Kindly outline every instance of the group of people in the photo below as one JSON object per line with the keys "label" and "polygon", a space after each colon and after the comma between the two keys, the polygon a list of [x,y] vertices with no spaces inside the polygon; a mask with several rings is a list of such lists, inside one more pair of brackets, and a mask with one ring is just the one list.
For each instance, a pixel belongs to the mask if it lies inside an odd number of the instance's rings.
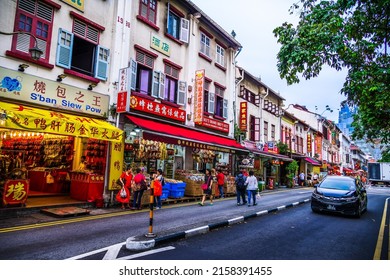
{"label": "group of people", "polygon": [[257,204],[256,200],[258,192],[258,181],[252,170],[248,172],[244,170],[238,174],[235,178],[236,192],[237,200],[237,204],[238,206],[247,204],[249,208],[250,205],[251,207],[251,201],[253,201],[253,206],[256,206]]}
{"label": "group of people", "polygon": [[[116,200],[121,204],[121,208],[124,209],[128,208],[132,210],[142,210],[142,198],[144,191],[148,189],[147,181],[142,169],[137,167],[135,175],[133,174],[132,169],[129,165],[121,175],[119,179],[121,186],[123,187],[119,190],[116,196]],[[158,181],[161,187],[164,183],[163,172],[160,168],[155,175],[154,173],[151,179],[153,183]],[[160,209],[162,207],[161,198],[162,192],[161,194],[162,189],[158,189],[159,193],[154,194],[155,200],[155,205],[156,209]],[[121,195],[122,188],[123,188],[126,192],[126,196]],[[132,201],[132,205],[130,208],[130,202],[131,192],[133,195]]]}
{"label": "group of people", "polygon": [[[243,205],[247,204],[249,208],[252,204],[253,206],[257,205],[256,199],[258,192],[258,181],[254,174],[253,170],[248,173],[245,169],[235,177],[236,192],[237,200],[237,205]],[[205,184],[207,184],[207,189],[203,190],[203,194],[201,202],[199,202],[200,207],[205,205],[206,196],[209,196],[210,200],[210,204],[208,205],[213,205],[213,197],[212,190],[213,182],[216,181],[217,183],[220,195],[220,199],[224,197],[223,188],[225,181],[225,176],[221,170],[216,171],[215,169],[207,169],[205,173]]]}

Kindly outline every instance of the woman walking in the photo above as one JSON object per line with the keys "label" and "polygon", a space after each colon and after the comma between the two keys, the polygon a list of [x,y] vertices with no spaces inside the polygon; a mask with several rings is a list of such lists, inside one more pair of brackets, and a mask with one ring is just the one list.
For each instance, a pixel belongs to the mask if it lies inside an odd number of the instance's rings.
{"label": "woman walking", "polygon": [[204,206],[204,201],[205,203],[206,196],[210,196],[210,206],[214,205],[213,204],[212,186],[213,184],[213,177],[210,169],[207,169],[205,175],[205,183],[207,184],[208,188],[205,190],[203,190],[203,194],[202,201],[198,203],[200,206]]}
{"label": "woman walking", "polygon": [[134,178],[134,182],[133,187],[134,187],[133,192],[133,205],[132,210],[137,210],[135,209],[141,210],[142,208],[141,202],[143,193],[145,189],[146,183],[146,179],[140,168],[137,168],[136,171],[137,173]]}
{"label": "woman walking", "polygon": [[254,175],[254,173],[251,169],[251,171],[249,171],[249,177],[247,177],[246,181],[247,187],[248,205],[248,207],[251,206],[251,198],[253,198],[253,206],[257,205],[256,200],[256,196],[258,188],[258,183],[257,179]]}
{"label": "woman walking", "polygon": [[[162,195],[162,187],[163,187],[165,183],[164,182],[163,173],[162,169],[158,169],[157,172],[154,177],[154,183],[156,183],[154,189],[154,195],[155,201],[154,205],[156,208],[157,209],[161,209],[162,207],[161,197]],[[157,189],[157,184],[159,184]],[[159,182],[156,182],[157,181]]]}
{"label": "woman walking", "polygon": [[116,196],[116,200],[122,204],[121,208],[124,210],[125,209],[125,205],[129,208],[130,208],[129,201],[130,203],[131,186],[131,182],[133,178],[132,169],[130,166],[127,166],[126,171],[122,173],[119,179],[122,184],[122,187],[124,187],[126,192],[126,197],[122,197],[120,193],[121,193],[121,190],[120,189]]}

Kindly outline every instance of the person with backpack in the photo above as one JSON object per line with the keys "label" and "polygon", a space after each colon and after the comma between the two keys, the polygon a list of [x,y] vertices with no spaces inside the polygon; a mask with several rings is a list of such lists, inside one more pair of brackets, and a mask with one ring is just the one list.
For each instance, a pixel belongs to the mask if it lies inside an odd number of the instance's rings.
{"label": "person with backpack", "polygon": [[235,178],[236,190],[237,202],[237,206],[241,205],[241,198],[242,200],[242,205],[244,205],[247,203],[245,194],[246,190],[246,177],[241,171]]}
{"label": "person with backpack", "polygon": [[204,206],[204,203],[207,195],[208,196],[210,197],[210,204],[208,205],[212,206],[213,204],[213,196],[212,192],[213,178],[212,172],[210,169],[206,169],[205,176],[205,185],[206,183],[208,187],[205,191],[204,189],[203,192],[202,201],[198,203],[200,206]]}

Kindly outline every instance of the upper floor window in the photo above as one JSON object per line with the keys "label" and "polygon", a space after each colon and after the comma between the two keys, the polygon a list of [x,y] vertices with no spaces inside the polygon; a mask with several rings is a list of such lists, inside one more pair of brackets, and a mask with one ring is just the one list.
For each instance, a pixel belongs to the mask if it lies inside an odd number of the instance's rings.
{"label": "upper floor window", "polygon": [[146,20],[154,24],[156,24],[157,5],[157,1],[155,0],[140,0],[140,8],[139,12],[140,16],[144,18]]}
{"label": "upper floor window", "polygon": [[178,104],[179,105],[184,105],[185,103],[185,97],[186,83],[182,81],[179,81],[179,72],[181,70],[177,68],[172,65],[166,63],[164,73],[165,73],[164,94],[163,99],[169,102]]}
{"label": "upper floor window", "polygon": [[215,93],[211,92],[209,92],[209,86],[210,82],[209,84],[208,82],[207,91],[205,86],[205,90],[204,99],[205,112],[206,112],[215,116],[218,117],[226,119],[227,117],[228,103],[227,99],[224,99],[224,93],[225,89],[221,87],[217,86],[215,86]]}
{"label": "upper floor window", "polygon": [[271,140],[274,141],[275,141],[275,135],[276,127],[273,123],[271,126]]}
{"label": "upper floor window", "polygon": [[105,28],[96,24],[92,24],[89,22],[81,20],[81,16],[76,16],[73,23],[73,33],[60,28],[58,41],[57,56],[56,61],[57,65],[74,71],[83,75],[90,76],[102,80],[106,80],[108,75],[109,49],[99,45],[100,32]]}
{"label": "upper floor window", "polygon": [[260,141],[260,118],[250,115],[249,128],[249,140],[257,142],[258,141]]}
{"label": "upper floor window", "polygon": [[189,20],[185,19],[183,15],[172,6],[168,4],[167,28],[167,33],[175,39],[179,40],[183,42],[188,43],[189,41]]}
{"label": "upper floor window", "polygon": [[210,39],[207,35],[202,32],[201,33],[201,42],[200,40],[201,45],[200,52],[208,57],[210,57]]}
{"label": "upper floor window", "polygon": [[268,122],[266,121],[264,121],[264,140],[266,144],[268,141]]}
{"label": "upper floor window", "polygon": [[[158,85],[160,84],[164,84],[165,80],[165,76],[155,75],[153,73],[154,61],[155,57],[141,51],[137,50],[136,53],[136,60],[131,60],[131,73],[132,71],[131,80],[131,89],[143,94],[150,95],[152,94],[152,84],[155,83]],[[163,96],[163,89],[160,90],[157,86],[154,90],[157,95]]]}
{"label": "upper floor window", "polygon": [[217,63],[222,66],[225,66],[225,52],[224,48],[223,48],[219,45],[217,43],[216,48],[216,63]]}
{"label": "upper floor window", "polygon": [[[20,31],[29,33],[35,36],[37,40],[37,47],[43,51],[41,58],[41,60],[48,62],[49,58],[50,42],[53,24],[54,8],[40,1],[34,0],[19,0],[16,12],[16,17],[14,30],[15,32]],[[18,34],[14,36],[12,47],[12,52],[18,53],[24,55],[30,56],[29,49],[35,46],[35,41],[34,37],[24,34]]]}
{"label": "upper floor window", "polygon": [[240,90],[239,97],[240,97],[257,106],[259,106],[260,102],[260,95],[256,94],[253,92],[247,89],[246,89],[244,85],[242,85],[240,86]]}

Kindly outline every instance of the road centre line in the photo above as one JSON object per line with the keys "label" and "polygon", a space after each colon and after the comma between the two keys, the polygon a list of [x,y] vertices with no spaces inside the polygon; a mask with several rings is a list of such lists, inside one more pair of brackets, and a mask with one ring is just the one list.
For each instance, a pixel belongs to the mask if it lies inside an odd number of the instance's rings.
{"label": "road centre line", "polygon": [[[386,219],[388,203],[390,197],[386,199],[383,212],[380,228],[378,235],[378,238],[376,246],[374,255],[373,260],[380,260],[381,258],[381,253],[383,244],[385,225],[386,227]],[[389,250],[388,259],[389,260],[390,258],[390,252]],[[390,240],[389,241],[389,247],[390,245]],[[390,235],[389,238],[390,239]]]}

